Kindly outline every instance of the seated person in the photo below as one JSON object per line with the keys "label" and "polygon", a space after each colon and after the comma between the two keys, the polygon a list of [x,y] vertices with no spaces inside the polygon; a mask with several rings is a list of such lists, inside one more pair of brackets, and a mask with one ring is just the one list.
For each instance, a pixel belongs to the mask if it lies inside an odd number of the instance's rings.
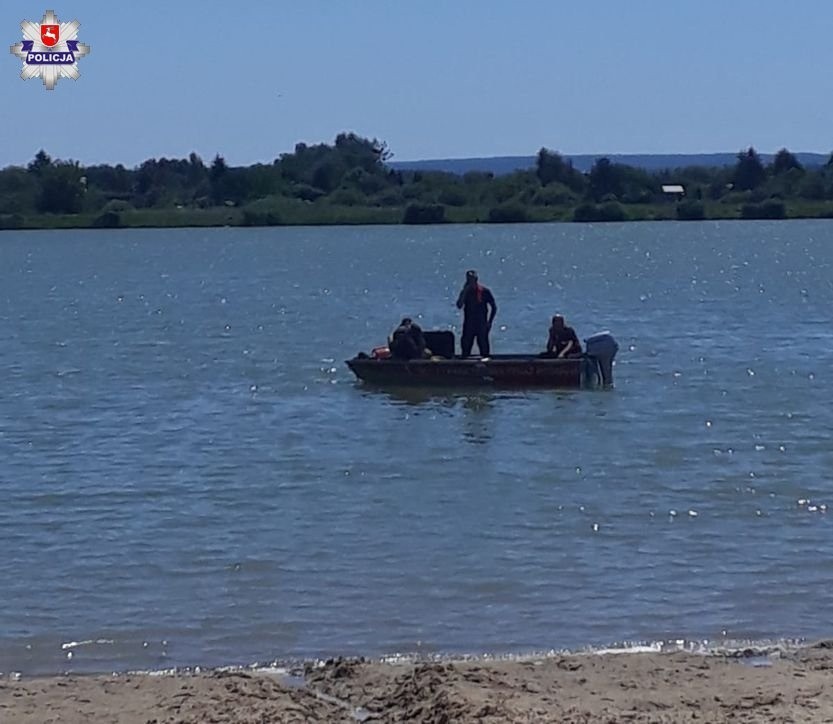
{"label": "seated person", "polygon": [[423,333],[420,327],[409,318],[404,318],[392,335],[389,342],[390,353],[393,358],[403,360],[429,358],[431,354],[427,349]]}
{"label": "seated person", "polygon": [[547,351],[541,356],[560,358],[569,358],[581,356],[582,352],[581,344],[573,328],[566,325],[564,317],[559,314],[552,317],[552,325],[549,330],[549,336],[547,346]]}

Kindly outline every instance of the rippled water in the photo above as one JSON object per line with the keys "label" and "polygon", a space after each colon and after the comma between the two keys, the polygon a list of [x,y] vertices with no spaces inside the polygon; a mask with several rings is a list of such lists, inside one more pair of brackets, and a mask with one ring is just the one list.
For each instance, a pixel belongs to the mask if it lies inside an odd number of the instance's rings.
{"label": "rippled water", "polygon": [[[0,233],[0,671],[101,670],[193,664],[224,664],[343,653],[519,651],[665,638],[755,638],[830,634],[832,507],[833,224],[821,221],[603,225]],[[357,386],[342,360],[382,341],[401,316],[421,314],[425,328],[458,324],[454,302],[464,269],[475,265],[500,304],[493,344],[495,352],[538,350],[545,342],[548,316],[562,310],[583,336],[609,327],[622,344],[613,392],[446,393],[380,392]]]}

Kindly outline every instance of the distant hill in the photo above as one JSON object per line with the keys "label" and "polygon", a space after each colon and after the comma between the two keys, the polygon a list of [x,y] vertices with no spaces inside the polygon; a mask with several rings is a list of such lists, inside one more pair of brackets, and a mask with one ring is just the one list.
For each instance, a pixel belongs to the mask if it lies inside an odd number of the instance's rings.
{"label": "distant hill", "polygon": [[[710,154],[597,154],[565,155],[579,171],[589,171],[593,164],[598,158],[606,157],[615,162],[651,171],[692,166],[721,167],[733,165],[737,157],[737,153],[712,153]],[[458,174],[463,174],[470,171],[490,172],[500,175],[535,167],[535,156],[506,156],[500,157],[420,160],[414,161],[392,161],[388,164],[395,169],[404,170],[442,171]],[[807,167],[820,166],[827,162],[829,155],[814,153],[795,153],[798,160]],[[761,159],[769,164],[774,154],[761,154]]]}

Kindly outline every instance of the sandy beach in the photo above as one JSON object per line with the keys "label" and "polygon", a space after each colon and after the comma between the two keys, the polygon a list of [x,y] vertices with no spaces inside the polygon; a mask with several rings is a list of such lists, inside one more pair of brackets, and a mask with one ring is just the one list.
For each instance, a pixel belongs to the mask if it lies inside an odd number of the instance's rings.
{"label": "sandy beach", "polygon": [[384,663],[341,659],[306,666],[293,677],[270,671],[221,671],[164,675],[130,674],[107,676],[3,680],[0,686],[0,720],[5,724],[205,724],[260,724],[268,722],[494,722],[794,722],[833,722],[833,643],[825,642],[794,650],[772,651],[764,656],[645,653],[590,654],[507,660]]}

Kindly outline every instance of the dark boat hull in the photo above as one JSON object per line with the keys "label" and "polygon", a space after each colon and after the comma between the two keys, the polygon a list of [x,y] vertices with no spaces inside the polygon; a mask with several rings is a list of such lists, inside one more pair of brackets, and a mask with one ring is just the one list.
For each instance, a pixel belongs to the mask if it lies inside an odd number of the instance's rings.
{"label": "dark boat hull", "polygon": [[345,362],[359,379],[371,384],[391,386],[448,386],[531,387],[576,389],[599,386],[600,380],[597,363],[592,358],[558,359],[549,359],[531,355],[498,355],[482,360],[478,358],[464,359],[413,360],[407,361],[387,359],[355,358]]}

